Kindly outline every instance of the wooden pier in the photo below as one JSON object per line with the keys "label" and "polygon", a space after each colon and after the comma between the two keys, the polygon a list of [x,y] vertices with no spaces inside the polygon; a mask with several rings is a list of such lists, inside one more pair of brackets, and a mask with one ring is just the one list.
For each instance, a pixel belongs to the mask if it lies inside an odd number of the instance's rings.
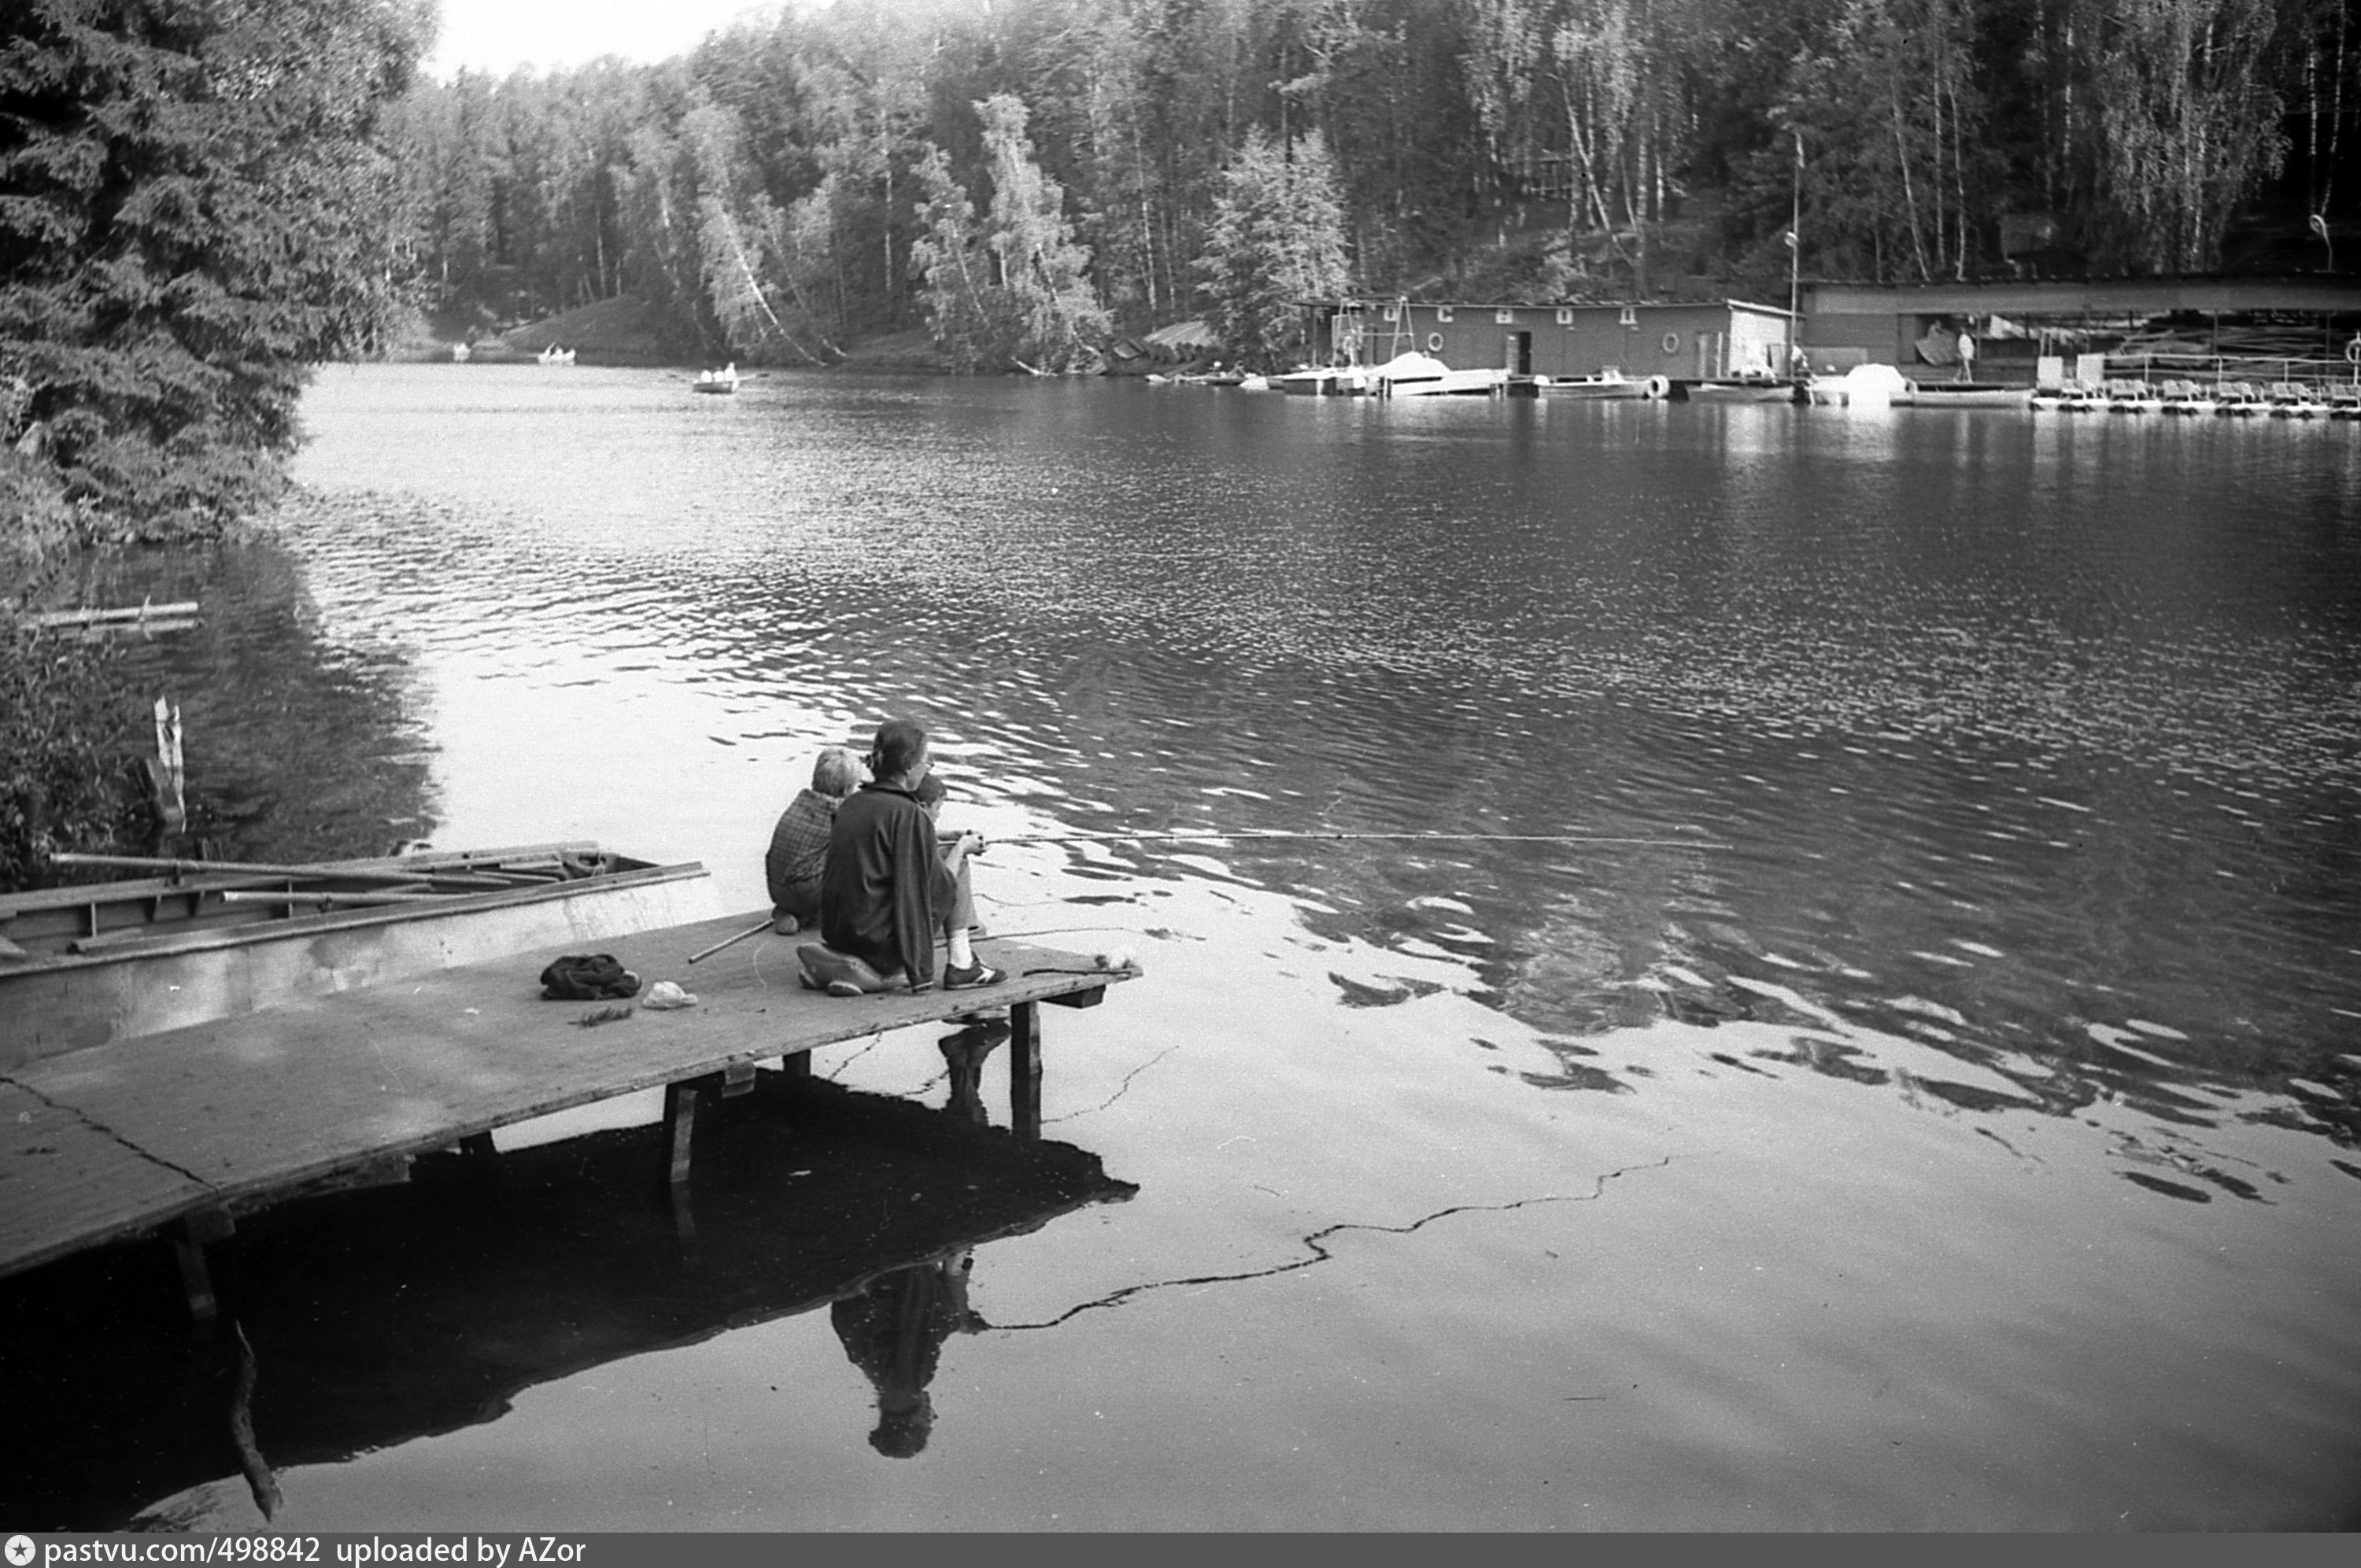
{"label": "wooden pier", "polygon": [[164,1231],[179,1247],[192,1309],[202,1319],[213,1310],[203,1246],[231,1233],[237,1214],[337,1177],[401,1168],[409,1157],[455,1146],[491,1159],[493,1129],[639,1091],[665,1089],[663,1178],[680,1191],[687,1179],[698,1095],[733,1095],[753,1087],[758,1062],[779,1058],[791,1076],[807,1073],[812,1048],[922,1024],[1006,1009],[1012,1123],[1018,1137],[1038,1137],[1040,1113],[1039,1003],[1089,1007],[1137,970],[1102,970],[1091,957],[995,938],[977,942],[978,955],[1010,976],[991,989],[833,998],[800,988],[795,946],[814,938],[763,935],[725,948],[691,968],[686,960],[746,928],[752,916],[740,915],[599,941],[648,986],[669,979],[699,998],[696,1006],[664,1012],[632,1003],[630,1016],[585,1026],[606,1003],[543,1000],[538,977],[546,963],[581,943],[518,954],[27,1062],[0,1079],[0,1277],[111,1241]]}

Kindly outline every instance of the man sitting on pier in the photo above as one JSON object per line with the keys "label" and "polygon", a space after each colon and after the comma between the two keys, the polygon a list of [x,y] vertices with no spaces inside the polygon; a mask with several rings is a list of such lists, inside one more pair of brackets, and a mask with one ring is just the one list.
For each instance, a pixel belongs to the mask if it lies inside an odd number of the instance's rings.
{"label": "man sitting on pier", "polygon": [[847,748],[824,749],[815,762],[810,786],[798,794],[778,819],[765,858],[766,884],[774,907],[774,929],[781,934],[793,934],[818,924],[820,886],[838,806],[860,784],[860,761]]}
{"label": "man sitting on pier", "polygon": [[873,777],[838,809],[821,884],[820,923],[825,947],[807,945],[797,951],[810,982],[836,995],[897,988],[923,989],[935,981],[934,934],[943,932],[949,944],[940,988],[951,991],[996,984],[1006,975],[975,959],[969,938],[974,916],[967,858],[982,847],[982,836],[965,831],[943,845],[920,795],[931,767],[925,729],[912,719],[892,719],[880,727],[869,762]]}

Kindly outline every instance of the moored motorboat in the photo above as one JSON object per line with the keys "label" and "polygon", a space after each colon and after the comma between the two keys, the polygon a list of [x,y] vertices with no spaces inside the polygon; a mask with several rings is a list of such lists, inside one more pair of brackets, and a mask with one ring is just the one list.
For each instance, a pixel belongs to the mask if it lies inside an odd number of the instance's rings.
{"label": "moored motorboat", "polygon": [[537,356],[537,362],[545,367],[570,367],[576,363],[577,351],[563,349],[553,344],[544,347]]}
{"label": "moored motorboat", "polygon": [[2250,417],[2267,411],[2267,403],[2259,389],[2250,382],[2235,381],[2222,384],[2216,390],[2216,411],[2220,415],[2234,417]]}
{"label": "moored motorboat", "polygon": [[2206,384],[2191,379],[2167,380],[2160,389],[2162,399],[2162,411],[2169,414],[2190,415],[2210,414],[2216,411],[2216,401],[2213,389]]}
{"label": "moored motorboat", "polygon": [[736,391],[741,378],[735,369],[734,360],[719,371],[708,369],[700,372],[692,383],[692,390],[701,394],[730,395]]}
{"label": "moored motorboat", "polygon": [[1399,359],[1372,372],[1372,394],[1389,397],[1491,396],[1505,391],[1509,373],[1502,367],[1455,371],[1440,361],[1418,356],[1403,357],[1424,361],[1395,372],[1393,367],[1402,364]]}
{"label": "moored motorboat", "polygon": [[281,867],[180,861],[119,861],[131,867],[173,867],[167,874],[0,895],[0,1071],[67,1050],[271,1008],[288,1001],[423,973],[560,942],[596,942],[718,914],[711,879],[697,862],[664,865],[608,853],[593,843],[577,842],[473,851],[426,853]]}
{"label": "moored motorboat", "polygon": [[1625,377],[1620,369],[1607,368],[1594,376],[1580,378],[1537,378],[1535,386],[1545,398],[1582,400],[1618,400],[1664,396],[1666,390],[1653,389],[1662,378],[1644,380]]}
{"label": "moored motorboat", "polygon": [[1267,378],[1269,387],[1286,394],[1304,396],[1323,396],[1344,395],[1349,388],[1341,382],[1346,367],[1332,366],[1309,367]]}

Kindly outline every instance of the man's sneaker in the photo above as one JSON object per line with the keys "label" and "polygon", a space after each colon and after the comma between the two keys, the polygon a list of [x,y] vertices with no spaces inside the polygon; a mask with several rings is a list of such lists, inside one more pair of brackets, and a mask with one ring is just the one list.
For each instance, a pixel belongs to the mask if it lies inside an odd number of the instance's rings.
{"label": "man's sneaker", "polygon": [[946,967],[940,981],[940,989],[947,991],[978,988],[999,984],[1007,978],[1005,971],[985,965],[980,960],[966,968]]}

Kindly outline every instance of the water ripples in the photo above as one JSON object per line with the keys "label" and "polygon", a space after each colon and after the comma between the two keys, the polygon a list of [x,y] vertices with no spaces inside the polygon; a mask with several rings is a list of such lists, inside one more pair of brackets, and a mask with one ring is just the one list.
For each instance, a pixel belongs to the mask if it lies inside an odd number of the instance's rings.
{"label": "water ripples", "polygon": [[881,711],[912,708],[938,724],[947,769],[1002,820],[1073,829],[1708,835],[1730,849],[1232,843],[1194,853],[1113,844],[1068,848],[1079,873],[1283,890],[1315,939],[1370,945],[1379,968],[1335,979],[1348,1006],[1405,1005],[1443,985],[1502,1009],[1556,1040],[1565,1089],[1631,1089],[1639,1079],[1585,1043],[1657,1020],[1763,1020],[1793,1032],[1786,1065],[1965,1105],[1992,1097],[2062,1113],[2110,1094],[2169,1121],[2257,1113],[2239,1095],[2325,1082],[2345,1110],[2285,1097],[2273,1111],[2323,1129],[2352,1123],[2352,1072],[2338,1054],[2361,1002],[2352,962],[2361,794],[2361,444],[1901,412],[1883,422],[1788,409],[1327,402],[1099,385],[959,386],[779,377],[731,400],[690,400],[643,375],[601,371],[511,408],[493,382],[392,372],[326,388],[291,538],[331,636],[416,660],[705,703],[711,740],[771,757],[862,737]]}

